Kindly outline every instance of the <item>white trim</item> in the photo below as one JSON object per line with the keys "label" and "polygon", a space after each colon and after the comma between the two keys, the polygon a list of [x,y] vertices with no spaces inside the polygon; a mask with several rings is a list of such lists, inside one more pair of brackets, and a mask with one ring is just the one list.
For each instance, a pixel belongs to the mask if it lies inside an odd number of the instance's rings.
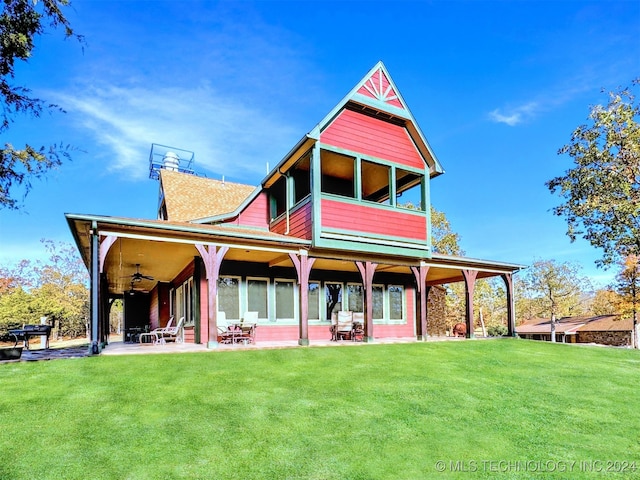
{"label": "white trim", "polygon": [[430,248],[426,245],[407,243],[389,240],[380,239],[380,240],[367,237],[356,236],[352,235],[323,232],[319,235],[323,238],[328,238],[338,240],[351,241],[355,241],[359,243],[368,243],[389,246],[394,246],[414,249],[415,250],[430,251]]}

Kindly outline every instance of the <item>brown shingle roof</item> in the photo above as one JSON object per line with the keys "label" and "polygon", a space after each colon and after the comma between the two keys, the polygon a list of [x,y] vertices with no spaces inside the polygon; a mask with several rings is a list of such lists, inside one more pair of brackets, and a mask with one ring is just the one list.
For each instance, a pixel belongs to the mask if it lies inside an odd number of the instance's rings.
{"label": "brown shingle roof", "polygon": [[[516,332],[523,334],[539,334],[550,333],[551,328],[549,319],[534,318],[516,327]],[[584,324],[584,317],[565,317],[556,320],[556,333],[571,333],[580,326]]]}
{"label": "brown shingle roof", "polygon": [[631,331],[633,327],[633,319],[621,319],[619,315],[603,315],[605,316],[594,317],[586,324],[578,330],[581,331]]}
{"label": "brown shingle roof", "polygon": [[[561,318],[556,321],[556,332],[561,333],[572,333],[576,331],[628,331],[632,330],[632,319],[621,320],[618,315],[602,315],[604,316],[588,317],[584,316],[576,317],[565,317]],[[516,332],[524,334],[550,333],[550,320],[546,319],[534,318],[516,327]]]}
{"label": "brown shingle roof", "polygon": [[226,182],[163,169],[160,172],[161,187],[163,191],[167,215],[167,219],[171,221],[189,221],[231,213],[255,190],[255,186]]}

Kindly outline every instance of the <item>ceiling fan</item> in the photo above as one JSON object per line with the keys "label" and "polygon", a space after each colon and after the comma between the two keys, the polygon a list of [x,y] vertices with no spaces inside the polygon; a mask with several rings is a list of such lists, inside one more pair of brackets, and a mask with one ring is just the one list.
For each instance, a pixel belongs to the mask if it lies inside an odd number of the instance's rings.
{"label": "ceiling fan", "polygon": [[135,282],[139,282],[143,280],[143,279],[150,280],[154,280],[153,276],[143,275],[140,271],[140,264],[136,264],[136,272],[131,275],[131,280],[132,284]]}

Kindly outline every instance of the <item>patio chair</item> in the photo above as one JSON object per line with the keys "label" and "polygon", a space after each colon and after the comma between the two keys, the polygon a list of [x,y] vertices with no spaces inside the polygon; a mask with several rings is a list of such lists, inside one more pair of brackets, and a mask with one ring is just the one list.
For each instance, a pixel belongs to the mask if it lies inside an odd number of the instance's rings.
{"label": "patio chair", "polygon": [[242,342],[246,344],[255,342],[255,332],[257,327],[256,323],[250,325],[244,324],[241,327],[241,335],[236,340],[236,342]]}
{"label": "patio chair", "polygon": [[353,312],[349,311],[339,311],[337,316],[336,337],[337,340],[345,339],[352,340],[353,322]]}
{"label": "patio chair", "polygon": [[353,314],[353,326],[352,333],[351,337],[352,341],[363,341],[364,337],[364,313],[361,312]]}
{"label": "patio chair", "polygon": [[256,324],[258,320],[258,312],[256,311],[246,311],[242,319],[241,324],[248,324],[246,325]]}
{"label": "patio chair", "polygon": [[[165,326],[156,328],[145,334],[146,336],[155,337],[156,339],[156,343],[159,343],[160,338],[161,338],[160,334],[166,329],[168,329],[172,327],[174,319],[174,316],[171,316]],[[140,342],[143,343],[141,337]]]}
{"label": "patio chair", "polygon": [[183,341],[182,336],[182,329],[184,321],[184,317],[181,317],[176,326],[167,328],[159,329],[157,333],[160,343],[166,343],[166,341],[173,341],[178,343]]}
{"label": "patio chair", "polygon": [[331,341],[337,341],[337,314],[338,313],[334,312],[331,315],[331,325],[330,329],[331,337]]}

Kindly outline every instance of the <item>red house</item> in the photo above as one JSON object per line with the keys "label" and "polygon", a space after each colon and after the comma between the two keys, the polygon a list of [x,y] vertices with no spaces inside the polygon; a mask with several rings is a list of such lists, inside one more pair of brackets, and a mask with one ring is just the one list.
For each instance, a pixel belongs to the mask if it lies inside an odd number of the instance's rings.
{"label": "red house", "polygon": [[[221,326],[242,320],[247,312],[257,312],[258,340],[297,339],[300,345],[327,338],[339,312],[348,312],[361,327],[362,339],[368,341],[383,337],[412,337],[425,341],[428,323],[427,296],[432,286],[461,281],[465,282],[468,300],[473,298],[475,279],[500,275],[506,283],[509,334],[515,335],[512,277],[520,265],[441,255],[431,249],[430,182],[444,171],[383,64],[379,63],[294,147],[256,187],[198,177],[191,172],[188,160],[155,144],[149,165],[152,178],[158,178],[161,192],[157,220],[69,214],[65,215],[91,276],[93,352],[98,352],[108,340],[108,313],[113,298],[125,298],[125,327],[130,331],[164,326],[170,317],[184,318],[184,341],[217,346]],[[467,301],[467,335],[472,335],[473,302]]]}

